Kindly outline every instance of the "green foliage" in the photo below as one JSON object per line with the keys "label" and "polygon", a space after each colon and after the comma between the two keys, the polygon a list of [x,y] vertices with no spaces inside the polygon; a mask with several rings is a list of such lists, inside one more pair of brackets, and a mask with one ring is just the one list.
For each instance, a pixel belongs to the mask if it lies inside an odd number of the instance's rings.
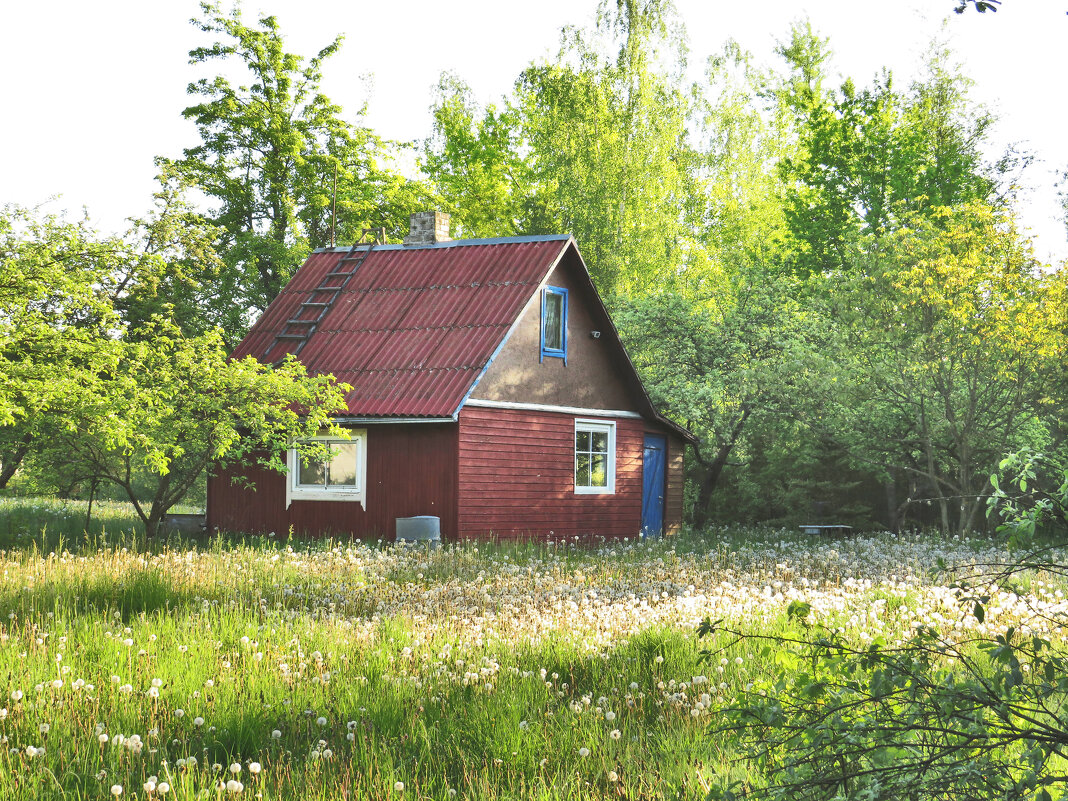
{"label": "green foliage", "polygon": [[[981,146],[994,118],[971,104],[967,96],[969,81],[953,66],[949,52],[934,46],[927,56],[927,75],[904,94],[896,90],[889,72],[862,91],[849,79],[837,91],[823,89],[823,68],[830,55],[825,44],[809,28],[794,27],[790,43],[779,47],[790,71],[779,90],[782,106],[793,120],[798,139],[798,151],[782,160],[779,167],[788,186],[786,209],[791,241],[791,262],[801,274],[856,270],[863,253],[876,241],[906,221],[929,214],[935,208],[995,200],[996,177],[986,174]],[[1000,169],[1009,170],[1013,160],[1007,157]]]}
{"label": "green foliage", "polygon": [[[193,333],[205,324],[187,319],[185,329],[157,312],[172,314],[179,310],[159,297],[182,287],[194,292],[194,270],[199,280],[216,263],[204,229],[192,223],[176,188],[163,193],[159,213],[137,226],[131,239],[100,238],[84,225],[9,208],[0,219],[0,295],[0,383],[0,439],[4,444],[4,484],[30,453],[37,472],[48,473],[48,481],[67,493],[78,483],[89,484],[92,495],[102,480],[122,488],[152,535],[164,513],[185,496],[211,462],[241,461],[262,453],[272,467],[282,469],[278,455],[293,440],[312,436],[329,423],[330,413],[343,406],[343,390],[328,376],[308,376],[300,362],[289,361],[274,370],[253,360],[228,360],[221,333],[214,329]],[[143,481],[152,476],[147,494]]]}
{"label": "green foliage", "polygon": [[[62,458],[91,476],[123,487],[151,537],[168,509],[182,499],[209,464],[245,464],[257,457],[268,467],[284,471],[281,455],[292,441],[306,439],[329,427],[332,433],[341,434],[330,422],[330,414],[343,407],[344,385],[335,385],[332,376],[309,376],[302,365],[291,358],[273,369],[250,358],[230,361],[218,331],[187,338],[172,323],[158,319],[135,336],[115,344],[115,360],[81,396],[81,402],[64,416],[65,430],[46,444],[46,452],[58,464]],[[134,478],[140,468],[156,476],[153,491],[146,503],[139,498]]]}
{"label": "green foliage", "polygon": [[[987,486],[986,479],[1003,455],[1028,444],[1042,448],[1045,429],[1036,423],[1043,411],[1045,365],[1059,354],[1054,285],[1061,278],[1040,272],[1010,222],[978,204],[954,209],[935,209],[884,238],[882,247],[866,260],[863,274],[835,275],[829,282],[832,306],[846,336],[841,361],[848,366],[838,407],[844,430],[857,432],[852,450],[875,464],[915,476],[918,494],[939,503],[943,530],[963,531],[975,525]],[[1028,435],[1040,438],[1036,443],[1020,441]]]}
{"label": "green foliage", "polygon": [[[720,731],[728,735],[746,757],[760,765],[763,776],[757,783],[721,789],[719,795],[787,799],[875,799],[906,798],[1049,799],[1063,787],[1068,731],[1068,658],[1063,645],[1024,626],[998,626],[987,619],[993,589],[1023,592],[1014,580],[1037,574],[1064,577],[1061,547],[1068,539],[1068,471],[1038,456],[1026,454],[1004,460],[1005,478],[990,477],[998,499],[990,505],[1005,521],[1001,529],[1020,550],[1010,562],[984,565],[984,571],[955,585],[960,617],[951,628],[920,623],[909,638],[890,644],[881,636],[859,644],[840,628],[806,622],[812,608],[807,602],[791,601],[786,616],[801,627],[780,635],[730,631],[754,648],[762,641],[783,656],[783,670],[739,693]],[[1024,619],[1039,620],[1057,632],[1066,623],[1064,605],[1028,601]],[[1052,538],[1040,543],[1033,537],[1037,525],[1045,525]],[[707,621],[697,629],[701,637],[724,629]],[[1054,478],[1040,491],[1032,483],[1041,472]]]}
{"label": "green foliage", "polygon": [[[681,56],[668,5],[659,2],[603,4],[597,32],[566,30],[557,60],[528,67],[517,80],[515,94],[500,108],[477,109],[466,86],[452,76],[443,76],[434,110],[435,130],[425,149],[423,167],[466,233],[571,233],[577,238],[597,287],[609,300],[618,294],[637,293],[674,278],[682,266],[701,260],[701,242],[694,234],[704,211],[699,156],[690,143],[688,127],[694,105],[675,68]],[[671,54],[661,59],[660,47]]]}
{"label": "green foliage", "polygon": [[479,109],[468,86],[456,75],[442,74],[433,107],[434,129],[432,136],[424,143],[421,167],[429,175],[450,213],[456,235],[464,237],[490,237],[534,233],[529,224],[532,213],[533,168],[521,154],[521,137],[518,111],[509,104],[499,111],[493,104]]}

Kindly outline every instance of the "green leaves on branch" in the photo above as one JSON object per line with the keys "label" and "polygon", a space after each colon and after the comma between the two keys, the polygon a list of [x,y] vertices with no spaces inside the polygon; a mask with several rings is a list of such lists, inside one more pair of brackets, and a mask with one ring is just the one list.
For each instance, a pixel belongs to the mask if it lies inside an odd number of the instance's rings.
{"label": "green leaves on branch", "polygon": [[673,280],[683,266],[701,259],[701,244],[695,233],[704,214],[699,157],[689,141],[688,128],[693,106],[689,90],[654,57],[660,46],[676,57],[678,43],[666,21],[669,11],[662,2],[603,4],[597,32],[565,31],[559,56],[553,62],[531,65],[518,77],[514,94],[501,105],[478,108],[468,88],[454,76],[442,76],[434,109],[435,129],[424,150],[423,168],[453,214],[456,225],[467,235],[570,233],[577,238],[597,287],[605,297],[644,291]]}
{"label": "green leaves on branch", "polygon": [[[66,460],[81,465],[85,473],[113,482],[124,489],[152,535],[166,510],[182,498],[205,469],[215,465],[260,463],[267,468],[284,469],[281,455],[294,439],[307,439],[326,427],[334,431],[329,415],[344,408],[344,385],[335,384],[331,376],[308,376],[301,364],[290,359],[275,369],[251,359],[229,360],[219,331],[188,337],[172,323],[157,318],[133,337],[108,343],[115,356],[112,366],[67,416],[77,427],[48,444],[66,454]],[[153,494],[148,500],[137,496],[132,478],[144,470],[154,476]]]}
{"label": "green leaves on branch", "polygon": [[[0,453],[5,483],[28,454],[54,478],[62,474],[68,481],[111,482],[123,488],[150,532],[211,463],[262,461],[267,466],[282,469],[280,455],[292,440],[307,438],[330,426],[330,414],[344,408],[344,388],[328,376],[309,376],[299,362],[288,361],[273,369],[250,359],[230,361],[221,331],[196,324],[166,300],[195,292],[205,272],[217,264],[205,231],[192,220],[177,188],[162,194],[156,215],[137,223],[129,238],[100,238],[84,224],[8,207],[0,217]],[[139,485],[147,476],[151,488],[146,498]]]}

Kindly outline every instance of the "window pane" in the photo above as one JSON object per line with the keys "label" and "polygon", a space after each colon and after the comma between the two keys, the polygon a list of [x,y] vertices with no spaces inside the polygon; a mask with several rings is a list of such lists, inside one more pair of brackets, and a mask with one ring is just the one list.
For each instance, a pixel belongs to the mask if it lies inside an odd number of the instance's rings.
{"label": "window pane", "polygon": [[589,453],[590,449],[590,433],[586,431],[576,431],[576,452],[582,452]]}
{"label": "window pane", "polygon": [[300,464],[298,482],[301,485],[325,485],[326,475],[326,467],[323,462],[311,461],[302,458]]}
{"label": "window pane", "polygon": [[576,486],[582,487],[586,487],[590,486],[590,458],[588,454],[577,453],[576,456],[576,471],[575,480]]}
{"label": "window pane", "polygon": [[605,432],[591,432],[592,442],[591,451],[595,453],[607,454],[608,450],[608,434]]}
{"label": "window pane", "polygon": [[592,467],[590,471],[590,486],[601,487],[607,487],[607,456],[601,454],[597,454],[592,457]]}
{"label": "window pane", "polygon": [[329,467],[329,485],[334,486],[356,486],[356,453],[357,447],[356,443],[349,443],[331,444],[332,457]]}
{"label": "window pane", "polygon": [[546,349],[557,350],[563,350],[563,311],[564,295],[547,292],[545,300],[544,343]]}

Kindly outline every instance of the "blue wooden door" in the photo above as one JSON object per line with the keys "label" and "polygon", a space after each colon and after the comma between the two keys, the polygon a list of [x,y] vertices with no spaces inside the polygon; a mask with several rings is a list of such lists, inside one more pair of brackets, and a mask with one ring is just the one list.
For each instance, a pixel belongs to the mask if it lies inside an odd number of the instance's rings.
{"label": "blue wooden door", "polygon": [[643,463],[643,483],[641,533],[643,537],[658,538],[663,534],[666,464],[666,440],[665,436],[646,434],[644,440]]}

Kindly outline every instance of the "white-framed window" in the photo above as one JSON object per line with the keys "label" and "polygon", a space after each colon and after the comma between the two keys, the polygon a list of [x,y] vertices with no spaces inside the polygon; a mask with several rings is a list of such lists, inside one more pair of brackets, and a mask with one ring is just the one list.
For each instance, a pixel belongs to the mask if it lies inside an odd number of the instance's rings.
{"label": "white-framed window", "polygon": [[615,457],[616,423],[597,420],[575,419],[575,494],[613,494],[615,490]]}
{"label": "white-framed window", "polygon": [[350,439],[346,440],[326,437],[315,437],[314,441],[330,448],[330,456],[322,461],[303,457],[296,448],[288,450],[288,467],[286,508],[295,500],[322,500],[359,502],[366,510],[366,429],[350,430]]}

